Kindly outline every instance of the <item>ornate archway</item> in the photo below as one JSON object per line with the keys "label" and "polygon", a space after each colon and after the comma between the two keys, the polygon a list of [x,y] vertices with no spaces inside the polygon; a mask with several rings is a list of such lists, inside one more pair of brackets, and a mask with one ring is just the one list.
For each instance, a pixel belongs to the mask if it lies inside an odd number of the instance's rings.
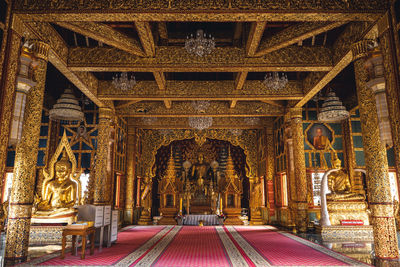
{"label": "ornate archway", "polygon": [[165,131],[153,130],[143,130],[142,142],[142,153],[140,161],[144,164],[144,174],[147,176],[154,177],[155,175],[153,167],[155,163],[157,150],[162,146],[167,146],[172,142],[178,140],[190,139],[195,138],[196,142],[200,144],[200,145],[206,142],[207,138],[221,140],[230,142],[232,145],[239,146],[243,149],[246,156],[246,165],[247,163],[246,175],[250,180],[254,179],[257,175],[257,130],[243,130],[242,135],[236,135],[229,130],[221,129],[213,129],[200,132],[193,130],[169,130]]}

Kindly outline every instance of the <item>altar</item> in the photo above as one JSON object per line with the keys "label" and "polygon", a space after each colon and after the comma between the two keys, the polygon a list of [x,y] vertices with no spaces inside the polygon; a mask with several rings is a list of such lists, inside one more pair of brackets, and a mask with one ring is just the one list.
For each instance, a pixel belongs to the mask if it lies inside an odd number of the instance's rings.
{"label": "altar", "polygon": [[[156,159],[160,179],[155,189],[160,196],[159,205],[159,210],[161,218],[159,224],[177,224],[176,219],[185,216],[183,220],[178,222],[187,225],[199,225],[199,221],[202,220],[204,225],[217,225],[222,224],[218,216],[222,214],[226,217],[230,224],[239,224],[243,223],[239,219],[241,208],[241,196],[243,192],[242,185],[245,174],[245,158],[242,150],[227,143],[208,140],[205,144],[201,145],[196,144],[195,140],[182,140],[171,144],[158,152]],[[235,153],[238,164],[236,171],[232,150]]]}
{"label": "altar", "polygon": [[199,225],[199,221],[203,221],[203,225],[205,226],[214,225],[223,225],[223,220],[221,219],[216,215],[210,214],[206,215],[202,215],[190,214],[188,215],[186,215],[183,219],[183,225],[195,225],[195,226]]}

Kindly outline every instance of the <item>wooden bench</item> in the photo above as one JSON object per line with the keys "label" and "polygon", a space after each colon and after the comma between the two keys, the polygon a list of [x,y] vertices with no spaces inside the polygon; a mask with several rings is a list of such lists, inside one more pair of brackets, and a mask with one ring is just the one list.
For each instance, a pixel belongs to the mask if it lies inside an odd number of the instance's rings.
{"label": "wooden bench", "polygon": [[76,237],[78,236],[82,236],[82,242],[81,259],[85,259],[85,255],[86,245],[87,235],[90,235],[90,244],[91,246],[90,251],[90,255],[94,255],[95,235],[95,228],[93,227],[87,227],[85,228],[80,229],[68,228],[64,229],[62,235],[62,244],[61,259],[64,259],[65,257],[66,238],[68,235],[72,235],[72,255],[76,256],[76,252],[75,248],[76,242]]}

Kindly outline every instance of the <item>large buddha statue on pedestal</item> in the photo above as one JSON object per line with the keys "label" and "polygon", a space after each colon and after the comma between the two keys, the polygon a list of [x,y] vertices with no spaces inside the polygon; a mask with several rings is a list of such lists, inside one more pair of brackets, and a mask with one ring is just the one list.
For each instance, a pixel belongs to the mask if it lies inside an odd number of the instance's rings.
{"label": "large buddha statue on pedestal", "polygon": [[37,213],[44,212],[47,214],[51,214],[53,212],[60,212],[63,210],[68,210],[75,205],[77,197],[77,184],[70,179],[72,165],[66,156],[64,151],[62,158],[56,162],[55,167],[55,177],[50,182],[46,184],[42,201],[39,202],[37,208]]}
{"label": "large buddha statue on pedestal", "polygon": [[[49,164],[49,170],[44,169],[43,172],[45,178],[42,185],[41,195],[37,195],[35,201],[32,219],[32,223],[71,223],[75,221],[77,212],[74,207],[80,204],[81,197],[80,196],[81,191],[79,178],[79,174],[76,170],[76,165],[75,158],[69,145],[65,132],[64,135],[58,147]],[[61,153],[62,157],[57,161]]]}
{"label": "large buddha statue on pedestal", "polygon": [[326,195],[327,201],[343,200],[354,201],[365,201],[364,196],[358,194],[351,191],[352,189],[349,176],[341,167],[341,160],[336,157],[333,162],[334,168],[338,170],[329,174],[328,177],[328,187],[331,193]]}
{"label": "large buddha statue on pedestal", "polygon": [[[341,161],[335,156],[333,163],[334,169],[326,174],[328,189],[332,192],[326,195],[326,207],[329,217],[330,225],[335,226],[345,225],[347,223],[353,223],[361,220],[363,225],[369,225],[369,217],[367,209],[368,207],[364,196],[353,192],[348,173],[341,168]],[[321,212],[325,212],[323,205]],[[326,225],[326,220],[322,223]],[[323,218],[326,218],[325,213]]]}

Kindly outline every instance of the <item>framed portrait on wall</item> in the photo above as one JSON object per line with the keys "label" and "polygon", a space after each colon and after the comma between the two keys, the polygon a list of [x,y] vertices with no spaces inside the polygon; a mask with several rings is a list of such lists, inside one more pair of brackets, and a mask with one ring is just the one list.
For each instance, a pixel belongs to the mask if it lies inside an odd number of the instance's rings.
{"label": "framed portrait on wall", "polygon": [[305,132],[306,136],[306,141],[310,146],[312,148],[315,150],[327,150],[332,147],[331,146],[334,141],[334,131],[327,125],[323,123],[312,123],[306,130]]}

